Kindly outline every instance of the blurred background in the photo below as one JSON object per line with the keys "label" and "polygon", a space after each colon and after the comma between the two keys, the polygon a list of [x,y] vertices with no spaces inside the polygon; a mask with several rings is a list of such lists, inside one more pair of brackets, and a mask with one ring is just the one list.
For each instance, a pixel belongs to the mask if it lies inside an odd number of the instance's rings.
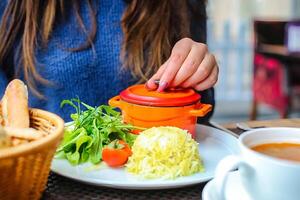
{"label": "blurred background", "polygon": [[216,109],[212,121],[222,123],[231,122],[246,121],[250,119],[262,120],[267,119],[300,117],[300,0],[208,0],[208,5],[207,9],[208,15],[208,44],[210,51],[216,55],[220,68],[219,82],[216,86]]}

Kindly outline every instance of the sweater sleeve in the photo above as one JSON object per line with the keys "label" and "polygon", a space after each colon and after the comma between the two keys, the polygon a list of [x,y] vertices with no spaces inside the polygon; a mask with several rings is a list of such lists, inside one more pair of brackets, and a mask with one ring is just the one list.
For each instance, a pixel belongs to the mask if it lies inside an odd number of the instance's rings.
{"label": "sweater sleeve", "polygon": [[[190,23],[190,28],[191,38],[195,41],[203,43],[206,43],[207,30],[206,23],[207,18],[206,15],[206,1],[204,0],[189,0],[188,3],[189,14],[191,25]],[[201,96],[201,102],[203,103],[210,104],[213,106],[213,110],[204,117],[200,118],[198,118],[197,122],[200,123],[208,123],[209,120],[212,116],[214,111],[215,103],[215,97],[214,88],[211,88],[204,91],[199,92]]]}
{"label": "sweater sleeve", "polygon": [[0,99],[3,95],[7,84],[7,78],[3,72],[3,70],[0,70]]}
{"label": "sweater sleeve", "polygon": [[207,18],[206,13],[206,1],[204,0],[189,0],[188,2],[188,6],[190,22],[190,28],[191,38],[195,41],[203,43],[206,43],[207,30],[206,23]]}
{"label": "sweater sleeve", "polygon": [[[1,99],[4,93],[7,83],[7,76],[3,69],[3,66],[0,65],[0,99]],[[2,18],[3,13],[7,4],[7,1],[5,0],[1,1],[0,2],[0,18]],[[3,63],[2,60],[0,63]]]}
{"label": "sweater sleeve", "polygon": [[0,18],[2,18],[2,16],[6,7],[7,3],[7,0],[1,0],[0,3]]}

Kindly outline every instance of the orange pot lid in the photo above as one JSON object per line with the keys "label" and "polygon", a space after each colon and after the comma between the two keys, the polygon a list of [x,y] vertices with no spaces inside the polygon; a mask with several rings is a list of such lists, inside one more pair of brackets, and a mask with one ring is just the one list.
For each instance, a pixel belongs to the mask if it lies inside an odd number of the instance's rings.
{"label": "orange pot lid", "polygon": [[140,84],[142,85],[135,85],[131,86],[124,90],[120,93],[120,98],[125,101],[131,103],[142,105],[151,106],[161,106],[165,107],[170,106],[181,106],[190,105],[196,103],[200,100],[201,96],[196,92],[192,89],[181,89],[183,88],[178,89],[172,88],[168,89],[163,92],[151,91],[147,90],[145,86],[145,85]]}

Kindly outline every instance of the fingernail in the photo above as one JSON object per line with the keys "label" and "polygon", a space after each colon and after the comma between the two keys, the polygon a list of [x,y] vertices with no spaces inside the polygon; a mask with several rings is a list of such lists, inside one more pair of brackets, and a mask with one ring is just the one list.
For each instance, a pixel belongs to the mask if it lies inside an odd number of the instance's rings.
{"label": "fingernail", "polygon": [[168,82],[164,81],[163,81],[159,83],[159,86],[157,90],[159,92],[163,92],[165,88],[166,89],[168,85]]}
{"label": "fingernail", "polygon": [[153,81],[155,82],[154,83],[157,85],[159,85],[160,81],[161,80],[157,79]]}
{"label": "fingernail", "polygon": [[150,88],[148,84],[148,82],[145,83],[145,88],[150,91],[157,89],[155,88]]}

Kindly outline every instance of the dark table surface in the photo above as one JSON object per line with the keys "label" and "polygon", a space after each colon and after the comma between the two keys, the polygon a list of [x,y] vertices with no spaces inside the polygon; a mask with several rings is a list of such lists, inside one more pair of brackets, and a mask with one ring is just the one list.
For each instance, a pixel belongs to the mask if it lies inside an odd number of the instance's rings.
{"label": "dark table surface", "polygon": [[201,193],[203,188],[206,183],[204,183],[188,187],[182,188],[162,190],[122,190],[110,188],[95,186],[88,185],[78,182],[69,179],[61,176],[54,173],[50,173],[50,174],[45,192],[43,194],[42,199],[52,200],[75,199],[88,200],[92,199],[111,200],[117,200],[121,199],[128,200],[134,199],[135,200],[149,200],[153,199],[172,200],[183,199],[190,200],[197,199],[197,200],[201,199]]}
{"label": "dark table surface", "polygon": [[[85,200],[90,199],[113,200],[125,199],[144,200],[158,199],[167,200],[185,200],[200,200],[202,196],[202,191],[204,187],[207,182],[191,186],[180,188],[173,189],[155,190],[124,190],[102,187],[97,186],[93,186],[82,183],[66,178],[51,172],[49,176],[47,186],[45,191],[43,194],[42,199],[47,200],[78,199]],[[238,129],[230,129],[237,133],[241,133]]]}
{"label": "dark table surface", "polygon": [[[43,194],[42,199],[47,200],[51,199],[55,200],[70,199],[83,199],[81,200],[90,199],[113,200],[123,199],[134,200],[146,199],[149,200],[153,199],[172,200],[183,199],[191,200],[195,199],[200,200],[202,195],[202,190],[206,183],[207,182],[187,187],[174,189],[160,190],[148,190],[144,191],[140,190],[122,190],[88,185],[78,182],[72,180],[61,176],[51,172],[50,174],[45,192]],[[251,127],[261,126],[270,127],[276,127],[280,126],[291,127],[300,127],[300,118],[298,119],[284,119],[265,121],[252,121],[246,123]],[[230,124],[224,124],[223,126],[238,134],[242,134],[242,130],[236,129],[236,123]]]}

